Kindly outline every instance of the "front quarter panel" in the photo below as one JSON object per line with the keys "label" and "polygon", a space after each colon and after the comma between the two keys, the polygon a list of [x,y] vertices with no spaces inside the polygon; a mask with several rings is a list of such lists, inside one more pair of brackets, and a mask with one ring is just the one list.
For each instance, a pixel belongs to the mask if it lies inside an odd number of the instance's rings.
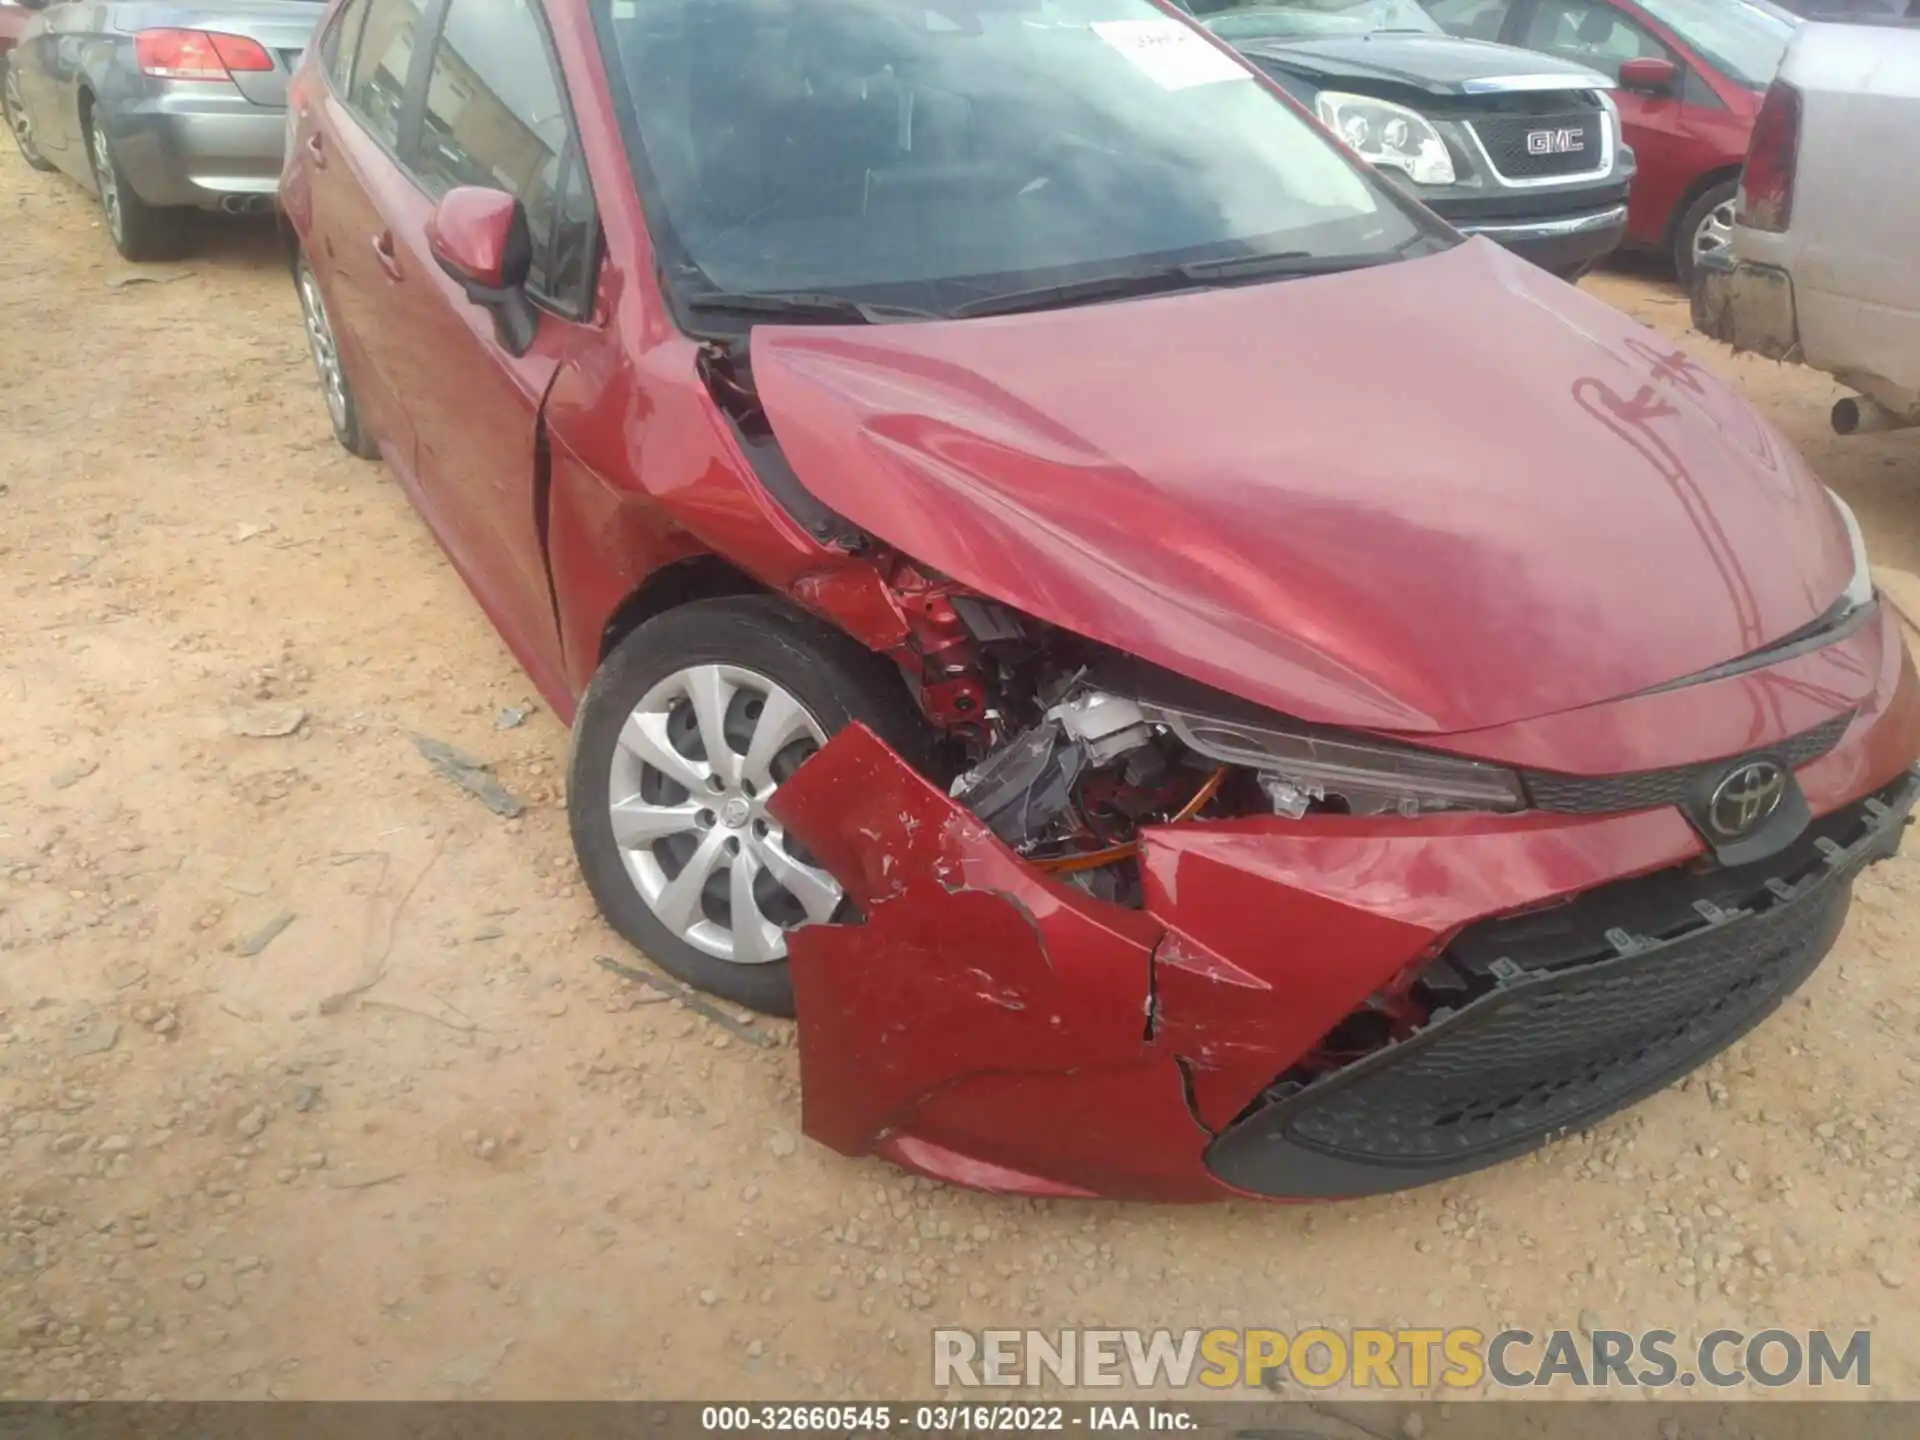
{"label": "front quarter panel", "polygon": [[1024,1193],[1088,1193],[1151,1200],[1198,1200],[1228,1194],[1204,1164],[1206,1144],[1359,1003],[1433,954],[1462,924],[1698,855],[1702,846],[1676,810],[1584,819],[1538,815],[1210,822],[1143,832],[1144,911],[1105,904],[1034,870],[861,726],[842,733],[782,787],[771,808],[843,884],[862,917],[854,923],[802,927],[789,942],[798,1009],[805,1132],[844,1154],[877,1153],[953,1181]]}

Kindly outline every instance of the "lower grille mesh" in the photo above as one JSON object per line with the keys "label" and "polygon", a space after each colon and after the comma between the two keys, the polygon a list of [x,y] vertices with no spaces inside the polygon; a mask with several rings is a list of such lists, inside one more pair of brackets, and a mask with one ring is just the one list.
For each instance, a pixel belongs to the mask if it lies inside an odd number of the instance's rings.
{"label": "lower grille mesh", "polygon": [[1591,1111],[1608,1109],[1693,1057],[1714,1051],[1793,988],[1823,957],[1847,912],[1847,886],[1829,883],[1822,894],[1700,934],[1643,959],[1630,957],[1584,968],[1573,976],[1488,997],[1477,1014],[1405,1059],[1302,1109],[1293,1129],[1297,1139],[1354,1156],[1415,1162],[1483,1149],[1572,1122]]}

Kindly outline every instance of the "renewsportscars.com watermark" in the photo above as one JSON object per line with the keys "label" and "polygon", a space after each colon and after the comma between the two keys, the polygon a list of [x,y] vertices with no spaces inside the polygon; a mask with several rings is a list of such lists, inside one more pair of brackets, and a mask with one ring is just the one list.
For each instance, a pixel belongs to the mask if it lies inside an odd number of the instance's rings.
{"label": "renewsportscars.com watermark", "polygon": [[1436,1385],[1463,1391],[1479,1388],[1628,1388],[1871,1385],[1871,1334],[1867,1331],[1714,1330],[1685,1345],[1674,1331],[1483,1331],[1471,1328],[1315,1328],[1290,1333],[1272,1329],[1142,1330],[1138,1329],[986,1330],[936,1329],[932,1335],[932,1380],[936,1387],[1131,1387],[1136,1390],[1270,1388],[1289,1382],[1312,1389],[1423,1390]]}

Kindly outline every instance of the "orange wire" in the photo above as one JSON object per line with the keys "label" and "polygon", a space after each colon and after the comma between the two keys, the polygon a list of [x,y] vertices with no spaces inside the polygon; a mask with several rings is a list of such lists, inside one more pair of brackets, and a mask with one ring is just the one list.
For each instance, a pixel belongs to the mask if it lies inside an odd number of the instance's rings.
{"label": "orange wire", "polygon": [[[1054,874],[1072,874],[1092,869],[1137,855],[1137,842],[1128,842],[1094,851],[1033,861],[1037,867]],[[1215,770],[1187,803],[1165,823],[1176,824],[1192,819],[1219,791],[1227,773],[1227,767],[1223,766]]]}
{"label": "orange wire", "polygon": [[1132,857],[1137,853],[1137,844],[1132,841],[1100,850],[1035,861],[1036,866],[1053,874],[1070,874],[1096,868],[1115,861]]}
{"label": "orange wire", "polygon": [[1202,785],[1193,798],[1166,823],[1172,824],[1182,823],[1193,818],[1219,791],[1227,774],[1227,766],[1221,766],[1216,769]]}

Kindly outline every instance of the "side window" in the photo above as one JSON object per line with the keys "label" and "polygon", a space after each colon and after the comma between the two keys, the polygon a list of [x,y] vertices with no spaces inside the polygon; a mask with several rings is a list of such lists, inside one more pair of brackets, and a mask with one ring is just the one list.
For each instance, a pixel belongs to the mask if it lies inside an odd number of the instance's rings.
{"label": "side window", "polygon": [[1499,40],[1511,9],[1510,0],[1425,0],[1425,7],[1432,18],[1446,33],[1457,37],[1493,41]]}
{"label": "side window", "polygon": [[573,163],[572,126],[563,90],[532,0],[453,0],[431,63],[417,169],[421,182],[436,197],[461,184],[507,191],[521,200],[527,214],[534,259],[529,285],[537,294],[567,307],[577,302],[579,277],[557,273],[560,267],[579,271],[585,263],[557,241],[593,207],[581,167]]}
{"label": "side window", "polygon": [[409,68],[423,17],[424,0],[366,0],[366,16],[352,60],[346,101],[360,116],[368,131],[390,149],[398,149],[401,112]]}
{"label": "side window", "polygon": [[322,64],[329,81],[338,94],[345,95],[348,89],[367,9],[366,0],[348,0],[338,12],[322,41]]}
{"label": "side window", "polygon": [[1519,43],[1526,48],[1551,54],[1589,67],[1617,79],[1621,63],[1631,58],[1648,57],[1675,59],[1660,40],[1602,0],[1539,0]]}
{"label": "side window", "polygon": [[576,143],[567,157],[550,251],[547,293],[577,314],[584,313],[590,303],[599,239],[597,212],[587,178],[584,160]]}
{"label": "side window", "polygon": [[1714,90],[1692,66],[1685,66],[1680,91],[1681,103],[1711,110],[1723,110],[1727,107]]}

